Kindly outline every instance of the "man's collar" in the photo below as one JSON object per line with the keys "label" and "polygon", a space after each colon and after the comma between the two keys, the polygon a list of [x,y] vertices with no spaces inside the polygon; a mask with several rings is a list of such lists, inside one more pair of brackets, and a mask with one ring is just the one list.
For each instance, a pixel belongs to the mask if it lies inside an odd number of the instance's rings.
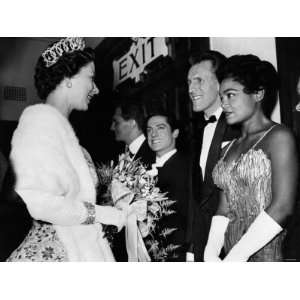
{"label": "man's collar", "polygon": [[144,135],[145,134],[140,134],[142,135],[138,136],[135,140],[130,143],[129,148],[129,149],[132,154],[136,154],[143,143],[146,139]]}
{"label": "man's collar", "polygon": [[177,149],[174,149],[166,153],[160,157],[156,157],[156,163],[155,163],[157,167],[162,167],[168,159],[174,155],[177,151]]}
{"label": "man's collar", "polygon": [[218,121],[223,111],[221,107],[221,105],[214,113],[209,116],[206,116],[204,113],[204,117],[207,121],[213,114],[216,118],[217,120]]}

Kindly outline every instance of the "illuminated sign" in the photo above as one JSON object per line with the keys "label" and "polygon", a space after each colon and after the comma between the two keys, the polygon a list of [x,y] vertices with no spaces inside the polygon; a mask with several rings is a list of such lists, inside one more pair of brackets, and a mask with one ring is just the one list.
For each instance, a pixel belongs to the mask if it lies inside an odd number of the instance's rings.
{"label": "illuminated sign", "polygon": [[129,78],[134,79],[136,83],[140,80],[140,76],[143,72],[145,67],[150,63],[160,56],[168,56],[168,48],[165,41],[165,38],[159,37],[151,37],[149,38],[136,38],[131,46],[130,50],[124,55],[119,59],[113,61],[114,77],[114,88],[118,85],[124,81]]}

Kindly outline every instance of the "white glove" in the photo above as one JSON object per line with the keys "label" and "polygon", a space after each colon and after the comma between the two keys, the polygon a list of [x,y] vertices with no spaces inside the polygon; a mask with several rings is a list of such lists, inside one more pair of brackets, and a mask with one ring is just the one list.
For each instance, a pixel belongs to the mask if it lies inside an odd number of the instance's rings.
{"label": "white glove", "polygon": [[269,242],[278,234],[282,231],[282,227],[268,215],[265,211],[261,211],[261,212],[250,226],[247,231],[237,243],[229,252],[223,261],[246,261],[255,253],[263,247]]}
{"label": "white glove", "polygon": [[194,253],[190,252],[186,252],[186,262],[194,262]]}
{"label": "white glove", "polygon": [[208,239],[204,252],[204,260],[205,262],[212,261],[222,261],[219,257],[222,248],[224,244],[224,236],[228,225],[230,220],[227,217],[218,215],[212,218],[212,220],[209,234]]}
{"label": "white glove", "polygon": [[115,179],[113,179],[111,187],[111,193],[112,199],[116,207],[120,209],[126,209],[128,206],[132,201],[134,197],[134,193],[129,190],[131,189],[128,188],[123,184],[119,181]]}
{"label": "white glove", "polygon": [[99,223],[110,225],[114,225],[118,227],[118,231],[120,231],[125,224],[126,222],[127,216],[127,212],[123,210],[118,209],[114,207],[96,205],[96,221],[101,222]]}

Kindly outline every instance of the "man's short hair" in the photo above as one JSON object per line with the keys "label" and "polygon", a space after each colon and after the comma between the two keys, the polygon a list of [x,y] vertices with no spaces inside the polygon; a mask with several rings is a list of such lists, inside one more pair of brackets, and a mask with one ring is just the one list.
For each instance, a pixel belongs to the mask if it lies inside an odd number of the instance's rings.
{"label": "man's short hair", "polygon": [[132,119],[135,120],[140,130],[143,130],[145,123],[145,117],[143,107],[141,103],[138,100],[134,99],[129,99],[127,98],[117,103],[116,108],[120,108],[121,112],[121,115],[124,120],[128,120]]}
{"label": "man's short hair", "polygon": [[194,53],[190,56],[189,61],[191,65],[192,66],[197,64],[203,61],[211,61],[212,67],[213,67],[213,71],[216,73],[219,68],[226,60],[226,56],[225,56],[221,53],[217,51],[212,50],[208,50],[208,51],[198,53]]}

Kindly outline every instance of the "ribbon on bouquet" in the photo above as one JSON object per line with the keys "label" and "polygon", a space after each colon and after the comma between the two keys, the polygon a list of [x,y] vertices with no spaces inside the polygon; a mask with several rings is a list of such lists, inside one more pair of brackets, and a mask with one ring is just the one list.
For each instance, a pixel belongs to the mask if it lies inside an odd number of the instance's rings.
{"label": "ribbon on bouquet", "polygon": [[147,251],[142,237],[139,229],[137,225],[138,218],[136,214],[132,213],[134,214],[129,214],[125,230],[126,235],[126,248],[128,256],[128,261],[131,262],[146,262],[151,261],[151,260]]}
{"label": "ribbon on bouquet", "polygon": [[150,257],[145,246],[141,233],[138,227],[137,221],[141,221],[145,220],[147,212],[147,202],[143,200],[136,201],[131,203],[134,197],[134,193],[132,192],[120,182],[114,179],[112,182],[111,194],[115,205],[118,208],[127,211],[127,218],[125,228],[126,248],[128,256],[128,261],[132,262],[136,262],[140,261],[144,262],[151,261]]}

